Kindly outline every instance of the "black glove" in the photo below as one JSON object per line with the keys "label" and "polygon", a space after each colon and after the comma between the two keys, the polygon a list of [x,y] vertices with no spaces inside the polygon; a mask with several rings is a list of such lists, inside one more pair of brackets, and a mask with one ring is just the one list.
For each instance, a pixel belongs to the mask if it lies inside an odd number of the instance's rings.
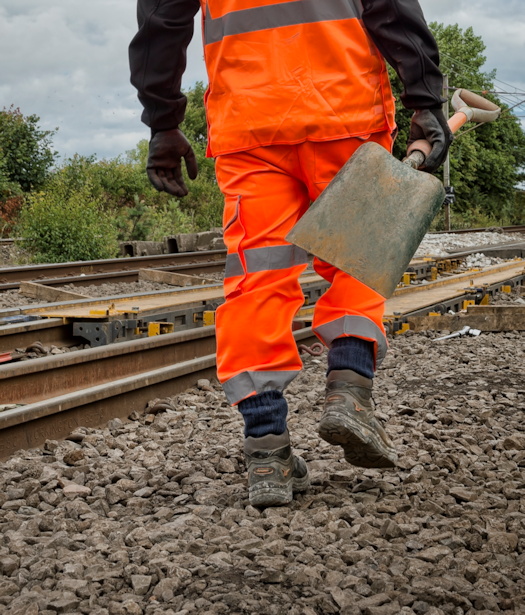
{"label": "black glove", "polygon": [[181,165],[181,158],[184,158],[189,178],[196,179],[198,172],[197,161],[190,143],[179,129],[155,132],[149,144],[149,154],[147,164],[147,172],[149,180],[158,191],[164,191],[175,196],[182,197],[188,194],[188,190],[184,182]]}
{"label": "black glove", "polygon": [[435,108],[433,109],[426,109],[416,110],[412,117],[408,142],[408,147],[415,141],[419,139],[425,139],[431,144],[432,148],[420,170],[432,173],[438,169],[445,160],[448,150],[454,138],[451,132],[441,108]]}

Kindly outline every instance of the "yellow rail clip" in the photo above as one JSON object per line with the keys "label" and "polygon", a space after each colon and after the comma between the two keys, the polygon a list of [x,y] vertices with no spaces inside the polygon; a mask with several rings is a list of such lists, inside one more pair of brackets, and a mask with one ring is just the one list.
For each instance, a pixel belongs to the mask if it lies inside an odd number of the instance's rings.
{"label": "yellow rail clip", "polygon": [[174,331],[174,324],[166,322],[148,322],[148,337],[162,335],[162,334],[171,333]]}

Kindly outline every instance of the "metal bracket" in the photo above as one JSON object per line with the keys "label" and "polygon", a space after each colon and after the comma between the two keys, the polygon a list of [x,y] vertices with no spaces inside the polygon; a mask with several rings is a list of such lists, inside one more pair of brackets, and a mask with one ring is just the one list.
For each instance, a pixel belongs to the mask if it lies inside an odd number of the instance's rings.
{"label": "metal bracket", "polygon": [[115,320],[107,322],[83,321],[78,321],[73,323],[73,335],[84,339],[93,347],[97,347],[102,346],[120,341],[125,341],[129,336],[129,330],[133,331],[137,326],[137,320]]}

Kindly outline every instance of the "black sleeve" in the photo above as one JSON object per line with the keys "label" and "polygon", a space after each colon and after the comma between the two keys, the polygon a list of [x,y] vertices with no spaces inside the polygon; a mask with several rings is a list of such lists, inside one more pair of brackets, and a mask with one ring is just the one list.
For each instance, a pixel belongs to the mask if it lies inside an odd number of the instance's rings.
{"label": "black sleeve", "polygon": [[181,93],[181,80],[186,67],[186,52],[193,35],[194,18],[200,7],[200,0],[138,0],[137,9],[137,16],[139,28],[129,47],[129,58],[131,74],[131,82],[138,90],[138,97],[143,106],[142,121],[154,131],[175,129],[183,121],[187,98]]}
{"label": "black sleeve", "polygon": [[404,91],[401,97],[403,105],[410,109],[438,108],[445,100],[442,96],[443,77],[439,67],[439,54],[437,44],[428,27],[418,0],[362,0],[363,9],[362,20],[372,39],[389,64],[394,68],[404,86]]}

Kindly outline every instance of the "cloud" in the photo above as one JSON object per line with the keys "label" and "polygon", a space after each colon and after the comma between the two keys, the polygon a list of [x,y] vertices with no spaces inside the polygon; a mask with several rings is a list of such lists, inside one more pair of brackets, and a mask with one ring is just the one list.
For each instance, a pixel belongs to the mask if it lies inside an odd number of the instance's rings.
{"label": "cloud", "polygon": [[[40,119],[41,128],[50,130],[59,129],[52,142],[63,158],[77,154],[113,157],[135,146],[140,139],[149,138],[149,130],[140,122],[141,108],[134,89],[129,81],[128,46],[137,29],[135,4],[125,0],[68,0],[64,2],[57,0],[4,0],[0,9],[0,55],[3,59],[2,80],[0,87],[0,108],[14,106],[19,107],[24,115],[36,114]],[[184,84],[189,87],[199,80],[206,80],[201,53],[193,42]]]}
{"label": "cloud", "polygon": [[497,73],[497,81],[505,82],[514,89],[525,92],[525,76],[522,69],[522,59],[525,52],[525,29],[522,25],[525,21],[525,3],[521,0],[507,0],[504,7],[490,0],[441,0],[437,2],[433,0],[419,0],[428,22],[435,21],[448,25],[457,24],[463,29],[471,27],[476,35],[481,37],[486,47],[484,54],[487,59],[484,68],[487,72],[496,69]]}

